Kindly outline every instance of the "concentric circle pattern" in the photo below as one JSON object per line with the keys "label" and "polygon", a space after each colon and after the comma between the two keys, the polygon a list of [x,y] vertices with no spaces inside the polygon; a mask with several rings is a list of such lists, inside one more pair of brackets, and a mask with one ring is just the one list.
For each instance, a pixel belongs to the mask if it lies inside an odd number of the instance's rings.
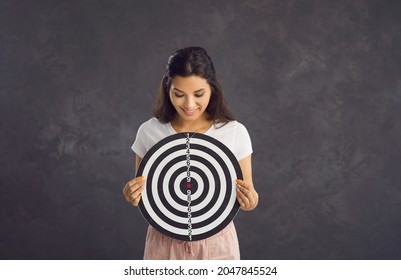
{"label": "concentric circle pattern", "polygon": [[236,179],[242,179],[242,173],[238,162],[230,150],[221,142],[207,135],[190,132],[186,133],[178,133],[163,139],[152,147],[143,158],[137,172],[137,176],[146,176],[146,186],[139,204],[140,211],[151,226],[167,236],[184,241],[194,241],[207,238],[217,233],[229,224],[238,212],[239,205],[236,199]]}

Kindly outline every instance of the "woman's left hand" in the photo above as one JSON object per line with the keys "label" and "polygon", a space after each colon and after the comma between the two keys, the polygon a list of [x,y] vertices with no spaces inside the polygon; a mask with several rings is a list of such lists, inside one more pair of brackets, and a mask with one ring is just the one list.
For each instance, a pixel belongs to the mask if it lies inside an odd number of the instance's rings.
{"label": "woman's left hand", "polygon": [[249,211],[255,209],[258,203],[258,194],[254,188],[254,186],[248,183],[238,179],[237,181],[236,179],[237,185],[237,199],[239,203],[242,210]]}

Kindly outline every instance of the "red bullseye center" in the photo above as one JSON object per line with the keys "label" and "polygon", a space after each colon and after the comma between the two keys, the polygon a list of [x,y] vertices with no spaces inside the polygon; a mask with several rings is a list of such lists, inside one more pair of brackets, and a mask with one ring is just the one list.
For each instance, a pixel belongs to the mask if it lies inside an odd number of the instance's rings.
{"label": "red bullseye center", "polygon": [[191,188],[191,184],[189,182],[187,185],[188,190],[189,189]]}

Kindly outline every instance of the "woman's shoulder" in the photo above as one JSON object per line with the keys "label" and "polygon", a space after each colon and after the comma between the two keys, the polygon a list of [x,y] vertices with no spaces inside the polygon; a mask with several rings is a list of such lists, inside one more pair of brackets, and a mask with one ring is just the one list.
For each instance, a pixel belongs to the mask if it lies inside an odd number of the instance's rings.
{"label": "woman's shoulder", "polygon": [[168,122],[167,124],[161,123],[157,118],[153,117],[142,123],[138,129],[135,142],[132,146],[132,148],[136,154],[142,158],[145,154],[152,146],[165,137],[169,136],[171,133]]}
{"label": "woman's shoulder", "polygon": [[218,123],[218,127],[214,130],[220,134],[224,134],[231,137],[237,138],[250,138],[250,136],[248,130],[244,124],[239,121],[235,120],[220,125],[222,127],[218,128],[220,126]]}
{"label": "woman's shoulder", "polygon": [[140,125],[140,129],[155,129],[164,127],[168,126],[168,124],[162,123],[155,117],[153,117],[144,122]]}
{"label": "woman's shoulder", "polygon": [[239,129],[242,130],[246,130],[246,127],[240,122],[236,120],[231,120],[233,121],[223,122],[218,122],[215,124],[215,128],[217,129],[228,130],[235,130]]}
{"label": "woman's shoulder", "polygon": [[160,120],[155,117],[153,117],[142,123],[137,132],[137,136],[138,135],[143,138],[148,139],[159,140],[172,134],[172,131],[170,123],[163,123],[159,121]]}
{"label": "woman's shoulder", "polygon": [[250,136],[245,126],[239,121],[234,120],[228,122],[216,124],[216,127],[211,131],[210,135],[224,144],[232,151],[238,160],[242,159],[246,156],[252,153],[252,146]]}

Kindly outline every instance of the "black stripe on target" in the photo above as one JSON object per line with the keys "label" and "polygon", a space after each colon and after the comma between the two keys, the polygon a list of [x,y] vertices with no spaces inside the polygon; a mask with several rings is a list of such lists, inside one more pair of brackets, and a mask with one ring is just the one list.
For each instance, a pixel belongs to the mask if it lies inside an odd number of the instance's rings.
{"label": "black stripe on target", "polygon": [[[213,138],[204,134],[189,133],[190,148],[186,149],[187,133],[178,133],[165,138],[153,146],[144,156],[138,169],[137,176],[146,176],[146,186],[139,204],[140,211],[149,224],[165,235],[177,239],[187,241],[194,241],[204,239],[214,235],[226,227],[238,213],[239,205],[236,199],[236,179],[242,179],[242,174],[238,161],[232,153],[224,144]],[[187,182],[187,149],[190,155],[190,183]],[[191,191],[189,208],[187,190]],[[188,233],[190,224],[192,231]]]}

